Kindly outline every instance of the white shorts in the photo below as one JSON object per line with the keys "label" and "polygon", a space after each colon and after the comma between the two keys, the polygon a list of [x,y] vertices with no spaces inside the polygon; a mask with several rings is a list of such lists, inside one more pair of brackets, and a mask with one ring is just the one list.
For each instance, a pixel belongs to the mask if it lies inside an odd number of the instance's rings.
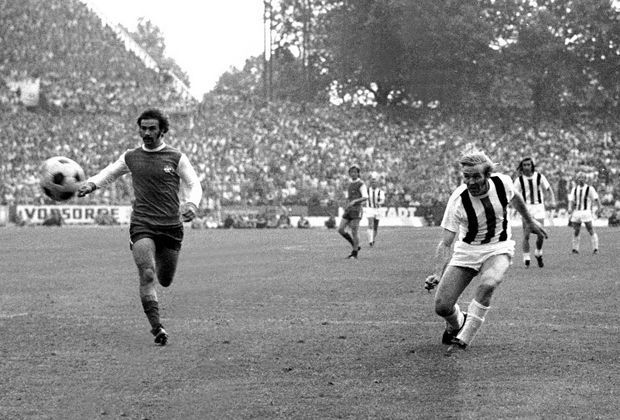
{"label": "white shorts", "polygon": [[540,203],[538,204],[526,204],[526,206],[529,212],[532,217],[533,218],[539,221],[544,220],[546,216],[544,204]]}
{"label": "white shorts", "polygon": [[381,210],[378,208],[373,208],[368,207],[364,208],[364,217],[369,218],[374,218],[379,219],[381,215]]}
{"label": "white shorts", "polygon": [[515,240],[508,240],[490,244],[471,245],[461,241],[455,242],[453,253],[450,261],[447,265],[471,268],[477,271],[479,271],[485,261],[492,256],[506,254],[512,262],[515,250]]}
{"label": "white shorts", "polygon": [[572,214],[570,220],[571,223],[585,223],[592,222],[593,220],[593,216],[592,211],[588,210],[575,210]]}

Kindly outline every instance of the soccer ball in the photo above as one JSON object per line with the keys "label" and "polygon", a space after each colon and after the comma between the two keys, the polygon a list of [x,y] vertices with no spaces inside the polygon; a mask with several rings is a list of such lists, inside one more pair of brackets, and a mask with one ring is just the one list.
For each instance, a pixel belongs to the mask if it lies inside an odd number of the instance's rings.
{"label": "soccer ball", "polygon": [[85,179],[85,175],[81,166],[73,160],[66,157],[57,156],[50,158],[43,162],[41,169],[41,173],[40,184],[43,191],[48,197],[55,201],[64,201],[68,200],[74,196],[79,186]]}

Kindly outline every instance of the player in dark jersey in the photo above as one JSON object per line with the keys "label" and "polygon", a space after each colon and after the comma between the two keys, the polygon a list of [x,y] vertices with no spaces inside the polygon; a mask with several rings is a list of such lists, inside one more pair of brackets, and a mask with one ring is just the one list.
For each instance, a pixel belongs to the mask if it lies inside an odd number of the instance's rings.
{"label": "player in dark jersey", "polygon": [[[352,248],[351,254],[346,258],[353,259],[357,259],[359,249],[359,226],[363,211],[362,209],[368,198],[367,189],[364,183],[360,178],[360,168],[356,165],[352,165],[349,169],[348,173],[351,179],[347,191],[347,197],[348,201],[343,213],[338,230],[338,233],[346,239],[351,244]],[[346,231],[347,227],[351,230],[351,235]]]}
{"label": "player in dark jersey", "polygon": [[[139,275],[139,292],[142,306],[149,322],[157,345],[165,345],[168,340],[168,334],[161,323],[156,288],[156,282],[165,287],[170,286],[174,277],[183,238],[183,222],[188,222],[195,218],[202,195],[202,189],[197,175],[186,155],[175,148],[164,143],[163,138],[169,127],[168,119],[158,109],[148,109],[140,115],[137,122],[143,143],[141,147],[124,152],[117,161],[109,165],[97,174],[89,178],[78,190],[78,196],[82,197],[111,183],[124,174],[131,173],[135,198],[130,223],[130,246]],[[185,197],[183,203],[180,196]]]}
{"label": "player in dark jersey", "polygon": [[[465,349],[471,342],[484,321],[494,292],[501,283],[514,255],[515,243],[512,239],[507,207],[509,203],[517,210],[533,234],[547,235],[543,228],[530,214],[520,193],[514,189],[514,184],[509,176],[492,172],[495,165],[482,151],[470,151],[462,156],[460,161],[464,183],[453,192],[448,202],[441,225],[443,229],[443,236],[436,249],[434,273],[426,278],[425,287],[429,291],[438,286],[435,298],[435,312],[446,320],[446,329],[443,334],[442,343],[448,345],[448,355],[457,349]],[[479,274],[480,282],[466,313],[461,311],[457,301],[468,285]]]}

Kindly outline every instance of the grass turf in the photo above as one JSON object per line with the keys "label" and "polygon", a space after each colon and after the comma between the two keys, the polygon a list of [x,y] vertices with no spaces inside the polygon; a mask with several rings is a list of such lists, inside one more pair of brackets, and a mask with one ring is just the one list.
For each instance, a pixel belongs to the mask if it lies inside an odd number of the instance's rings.
{"label": "grass turf", "polygon": [[[9,419],[132,418],[140,419],[237,418],[392,418],[616,418],[620,379],[618,353],[619,336],[618,286],[620,230],[598,228],[602,253],[592,256],[586,231],[582,235],[582,254],[570,255],[570,230],[566,227],[551,228],[545,247],[545,267],[525,269],[521,261],[519,229],[514,230],[518,250],[511,268],[495,296],[485,324],[467,352],[446,358],[440,340],[444,322],[433,313],[433,297],[422,288],[440,232],[438,228],[380,229],[375,248],[364,243],[358,261],[345,260],[349,245],[332,230],[188,230],[173,286],[160,292],[163,320],[171,338],[168,347],[155,346],[138,299],[137,273],[128,248],[128,233],[125,227],[93,228],[6,228],[0,229],[1,290],[0,295],[0,417]],[[466,307],[477,281],[465,293],[460,306]]]}

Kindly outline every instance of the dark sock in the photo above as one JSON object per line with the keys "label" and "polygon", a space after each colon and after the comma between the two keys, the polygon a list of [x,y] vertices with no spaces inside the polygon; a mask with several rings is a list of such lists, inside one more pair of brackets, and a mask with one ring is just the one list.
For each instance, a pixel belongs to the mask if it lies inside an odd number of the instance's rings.
{"label": "dark sock", "polygon": [[340,234],[353,246],[353,239],[349,233],[345,232],[344,234]]}
{"label": "dark sock", "polygon": [[142,304],[144,311],[151,326],[153,330],[157,329],[157,328],[161,327],[159,312],[158,302],[154,300],[142,300]]}

